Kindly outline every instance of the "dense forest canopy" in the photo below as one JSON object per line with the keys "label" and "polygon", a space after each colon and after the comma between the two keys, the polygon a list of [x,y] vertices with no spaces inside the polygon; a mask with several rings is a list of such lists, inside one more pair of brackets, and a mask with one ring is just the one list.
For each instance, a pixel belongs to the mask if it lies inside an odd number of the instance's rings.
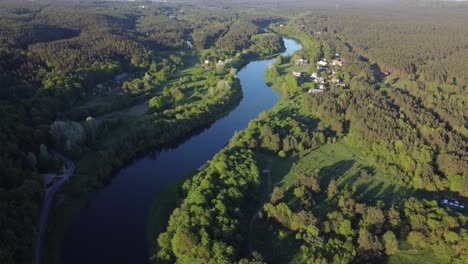
{"label": "dense forest canopy", "polygon": [[[268,13],[257,11],[246,13],[241,9],[229,9],[217,6],[207,8],[199,5],[165,3],[69,1],[27,2],[5,1],[0,4],[0,111],[2,115],[0,161],[0,209],[1,239],[0,263],[24,263],[30,261],[37,223],[44,195],[41,173],[61,170],[60,162],[53,157],[49,148],[57,149],[76,161],[81,169],[80,161],[85,160],[93,153],[100,153],[94,160],[101,169],[89,177],[88,185],[80,192],[91,192],[97,188],[96,181],[104,182],[113,170],[147,145],[163,143],[213,121],[238,102],[241,96],[235,70],[250,58],[279,52],[284,45],[278,36],[260,36],[261,30],[255,23],[272,19]],[[136,105],[144,105],[141,109],[150,108],[137,120],[107,118],[116,111]],[[226,65],[198,65],[209,57],[213,61],[230,59]],[[172,78],[185,68],[190,68],[190,75],[172,82]],[[127,138],[116,140],[113,131],[130,127],[124,134]],[[116,83],[115,77],[121,75],[130,77]],[[244,49],[247,56],[233,55]],[[147,136],[153,139],[145,142]]]}
{"label": "dense forest canopy", "polygon": [[[85,179],[71,189],[75,198],[92,193],[129,159],[150,145],[161,144],[211,122],[237,103],[241,97],[236,71],[251,59],[278,53],[285,47],[279,35],[262,32],[265,27],[301,40],[304,49],[291,56],[278,58],[265,74],[267,81],[284,94],[278,107],[254,120],[208,163],[207,169],[186,181],[180,191],[181,198],[164,232],[159,235],[156,259],[163,262],[181,261],[258,263],[263,261],[376,262],[402,252],[440,252],[442,262],[465,263],[468,250],[466,213],[448,210],[437,203],[442,194],[461,199],[468,197],[468,91],[468,8],[466,4],[423,1],[399,1],[402,5],[380,6],[380,2],[357,7],[352,3],[320,1],[313,6],[307,1],[291,2],[188,3],[163,3],[116,1],[43,1],[29,2],[1,1],[0,8],[0,187],[0,263],[30,263],[39,214],[44,196],[42,173],[60,171],[61,165],[49,149],[57,149],[73,159]],[[319,94],[305,93],[312,85],[299,83],[290,71],[299,70],[312,74],[318,59],[336,60],[338,53],[344,67],[324,72],[346,83],[346,89],[335,89]],[[339,154],[344,148],[364,156],[360,161],[352,154],[353,163],[335,156],[336,165],[320,167],[315,160],[306,160],[307,155],[322,157]],[[112,118],[120,109],[144,104],[142,116]],[[272,163],[285,164],[293,159],[291,168],[268,185],[268,173],[275,174]],[[257,203],[262,206],[256,241],[248,227]],[[382,195],[367,195],[365,184],[402,188],[401,194],[387,187]],[[293,257],[279,249],[286,244],[297,250]],[[252,249],[249,245],[262,238],[272,242]],[[351,167],[354,174],[349,178],[338,173],[344,167]],[[298,66],[295,61],[306,58],[311,65]],[[294,166],[305,163],[305,168],[298,172]],[[289,166],[277,167],[278,173]],[[177,75],[188,68],[187,75]]]}

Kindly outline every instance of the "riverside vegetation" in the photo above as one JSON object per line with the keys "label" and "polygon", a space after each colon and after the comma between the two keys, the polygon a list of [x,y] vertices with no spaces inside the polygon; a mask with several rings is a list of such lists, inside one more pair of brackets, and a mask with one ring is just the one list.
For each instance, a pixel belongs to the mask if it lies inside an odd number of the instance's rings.
{"label": "riverside vegetation", "polygon": [[[468,259],[468,239],[466,210],[449,209],[439,203],[446,196],[464,201],[468,194],[468,170],[466,128],[466,71],[458,70],[449,72],[444,63],[458,64],[462,70],[468,67],[462,55],[466,50],[467,28],[459,26],[451,16],[460,18],[461,12],[448,8],[416,10],[410,8],[404,12],[399,8],[380,10],[331,10],[309,11],[270,26],[272,30],[301,40],[304,48],[291,57],[280,57],[265,73],[266,81],[283,93],[283,98],[275,107],[250,122],[248,128],[237,133],[225,148],[210,161],[205,170],[187,179],[172,191],[179,197],[165,230],[156,235],[157,245],[152,260],[157,263],[174,262],[243,263],[363,263],[382,261],[393,263],[465,263]],[[292,74],[292,70],[313,71],[316,65],[297,66],[294,59],[301,58],[314,62],[321,58],[331,60],[338,52],[344,63],[338,74],[346,79],[349,88],[333,88],[318,94],[307,93],[307,84],[299,84]],[[463,40],[438,45],[434,44],[433,39],[447,40],[452,38]],[[437,22],[428,22],[423,14],[434,14]],[[403,37],[414,31],[420,32],[415,39]],[[396,50],[392,43],[400,43],[401,48]]]}
{"label": "riverside vegetation", "polygon": [[[284,48],[281,38],[274,34],[263,34],[259,25],[264,21],[275,19],[264,15],[225,12],[221,9],[208,9],[175,4],[153,5],[143,8],[133,3],[58,3],[54,4],[2,2],[0,25],[1,108],[3,120],[0,135],[2,142],[0,165],[0,221],[2,228],[0,232],[0,263],[30,263],[40,209],[44,195],[41,173],[59,171],[63,165],[48,151],[49,145],[75,161],[77,174],[60,190],[49,219],[44,258],[49,263],[57,260],[62,235],[71,218],[102,185],[108,182],[114,171],[146,149],[165,143],[170,143],[198,128],[208,125],[231,110],[241,100],[242,94],[236,73],[239,68],[251,59],[277,53]],[[223,31],[213,36],[211,22]]]}
{"label": "riverside vegetation", "polygon": [[[261,29],[269,24],[272,31],[301,40],[304,49],[289,57],[281,57],[265,74],[266,81],[283,94],[282,100],[270,111],[263,113],[235,136],[207,165],[206,169],[167,189],[175,200],[161,204],[172,211],[170,218],[163,213],[157,216],[158,223],[167,223],[150,235],[155,245],[151,261],[158,262],[264,263],[306,262],[317,263],[339,262],[440,263],[465,263],[468,258],[467,212],[440,206],[439,199],[447,196],[463,200],[468,196],[467,113],[467,30],[466,3],[446,3],[433,7],[421,7],[414,3],[374,8],[311,6],[307,3],[264,5],[257,3],[203,5],[162,3],[141,7],[139,3],[117,2],[60,2],[54,3],[3,1],[0,10],[0,106],[2,114],[0,164],[0,263],[29,263],[44,193],[41,174],[60,170],[61,165],[46,148],[50,145],[75,161],[77,174],[61,190],[51,212],[44,258],[50,263],[57,262],[60,242],[70,219],[112,175],[112,171],[121,167],[138,153],[153,146],[169,142],[217,119],[235,106],[242,96],[235,71],[250,60],[279,52],[284,47],[278,35],[262,33]],[[296,70],[312,73],[315,60],[333,58],[337,52],[345,63],[335,77],[346,80],[347,88],[332,89],[319,94],[307,94],[309,83],[299,84],[290,72]],[[116,84],[114,77],[123,73],[129,74],[127,79]],[[310,65],[294,65],[297,58],[309,59]]]}

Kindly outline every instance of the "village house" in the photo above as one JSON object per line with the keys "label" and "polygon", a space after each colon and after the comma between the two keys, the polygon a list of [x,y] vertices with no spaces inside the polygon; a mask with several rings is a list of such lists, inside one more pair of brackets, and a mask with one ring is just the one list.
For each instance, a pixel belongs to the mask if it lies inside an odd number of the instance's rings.
{"label": "village house", "polygon": [[335,58],[340,58],[341,57],[340,53],[335,53],[334,57],[335,55]]}
{"label": "village house", "polygon": [[326,69],[326,67],[322,66],[317,66],[317,70],[322,71]]}
{"label": "village house", "polygon": [[121,84],[123,81],[129,77],[128,73],[124,73],[117,75],[114,79],[117,84]]}
{"label": "village house", "polygon": [[336,85],[335,83],[335,88],[341,88],[339,87],[344,88],[346,87],[346,84],[344,83],[337,83]]}
{"label": "village house", "polygon": [[328,64],[328,62],[324,60],[319,60],[321,61],[317,61],[317,64],[321,66],[327,66]]}
{"label": "village house", "polygon": [[305,59],[301,58],[301,59],[296,60],[296,65],[301,66],[310,64],[309,63],[309,61]]}
{"label": "village house", "polygon": [[331,80],[332,83],[340,83],[340,79],[338,78],[333,77]]}
{"label": "village house", "polygon": [[314,72],[313,72],[310,77],[312,78],[316,78],[320,77],[320,73]]}
{"label": "village house", "polygon": [[209,64],[211,62],[207,59],[205,60],[204,61],[205,64]]}
{"label": "village house", "polygon": [[317,83],[323,84],[325,81],[324,77],[318,77],[314,79],[314,82]]}
{"label": "village house", "polygon": [[101,94],[105,92],[105,88],[103,84],[99,84],[97,85],[96,85],[95,89],[94,87],[93,95]]}
{"label": "village house", "polygon": [[318,89],[323,91],[324,89],[325,91],[326,87],[325,85],[321,83],[322,84],[318,84],[317,87]]}
{"label": "village house", "polygon": [[292,71],[292,74],[297,77],[299,77],[303,75],[303,72],[299,71]]}
{"label": "village house", "polygon": [[342,66],[343,64],[344,63],[340,60],[333,60],[332,63],[333,66]]}
{"label": "village house", "polygon": [[310,89],[309,88],[308,93],[316,94],[314,93],[319,93],[323,92],[323,90],[317,89]]}
{"label": "village house", "polygon": [[454,199],[444,198],[441,202],[442,205],[448,207],[455,209],[464,209],[465,207],[465,205],[464,204],[459,202],[459,201]]}

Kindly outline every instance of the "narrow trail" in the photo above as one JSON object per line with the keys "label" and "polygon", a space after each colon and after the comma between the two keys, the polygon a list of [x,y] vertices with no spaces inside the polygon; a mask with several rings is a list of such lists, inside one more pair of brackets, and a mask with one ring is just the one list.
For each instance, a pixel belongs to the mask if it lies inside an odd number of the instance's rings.
{"label": "narrow trail", "polygon": [[75,168],[74,163],[61,154],[56,151],[52,151],[54,155],[63,161],[64,165],[64,170],[63,174],[56,176],[58,180],[52,186],[48,187],[46,185],[45,189],[46,193],[43,207],[41,211],[38,231],[35,244],[33,260],[32,261],[33,264],[39,264],[40,262],[45,230],[47,225],[48,215],[54,196],[57,190],[73,175]]}
{"label": "narrow trail", "polygon": [[[255,236],[254,233],[254,224],[258,217],[263,207],[263,206],[267,201],[269,196],[267,195],[259,202],[259,206],[252,216],[249,223],[249,240],[248,249],[251,253],[253,250]],[[272,160],[268,160],[268,164],[266,170],[265,168],[264,173],[266,177],[266,185],[267,183],[266,189],[267,193],[271,193],[272,191],[271,167]]]}

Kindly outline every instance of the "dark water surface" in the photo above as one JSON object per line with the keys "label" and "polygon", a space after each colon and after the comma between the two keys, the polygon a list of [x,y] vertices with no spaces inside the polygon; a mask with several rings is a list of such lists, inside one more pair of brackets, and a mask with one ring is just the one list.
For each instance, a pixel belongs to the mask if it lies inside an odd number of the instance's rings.
{"label": "dark water surface", "polygon": [[[98,192],[87,207],[82,209],[74,219],[66,232],[62,246],[61,262],[65,264],[123,263],[148,263],[148,251],[146,227],[150,205],[155,194],[161,187],[176,180],[185,174],[199,167],[214,156],[229,140],[235,132],[246,128],[249,121],[257,116],[261,112],[269,109],[277,103],[280,96],[266,86],[263,75],[269,64],[273,63],[274,59],[251,62],[238,72],[243,92],[243,98],[239,105],[229,114],[198,134],[192,136],[173,148],[167,148],[159,149],[129,164],[118,172],[111,183]],[[302,48],[298,41],[284,38],[286,50],[282,55],[288,55]]]}

